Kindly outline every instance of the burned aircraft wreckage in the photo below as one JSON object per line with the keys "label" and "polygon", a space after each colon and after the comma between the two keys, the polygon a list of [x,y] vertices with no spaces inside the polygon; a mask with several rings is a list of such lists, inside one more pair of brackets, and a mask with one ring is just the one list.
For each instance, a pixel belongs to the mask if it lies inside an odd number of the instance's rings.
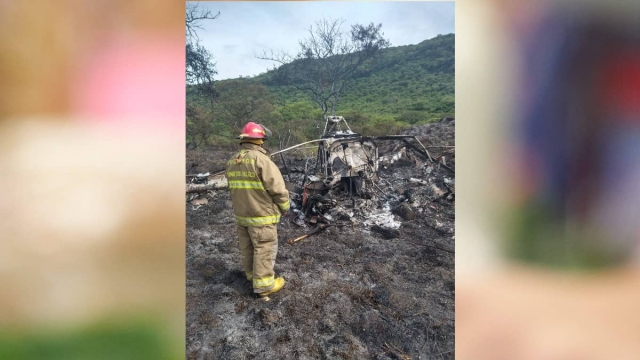
{"label": "burned aircraft wreckage", "polygon": [[320,139],[305,142],[274,153],[271,156],[292,150],[298,147],[315,142],[319,143],[314,171],[318,175],[322,175],[322,180],[315,176],[304,176],[302,187],[317,190],[327,190],[334,187],[339,182],[343,185],[343,189],[353,195],[359,194],[364,180],[373,179],[378,169],[378,148],[373,139],[361,136],[352,131],[342,116],[328,116],[326,119],[325,128]]}
{"label": "burned aircraft wreckage", "polygon": [[[351,194],[359,194],[362,187],[367,180],[372,182],[376,180],[379,164],[378,141],[403,140],[410,146],[427,157],[430,161],[434,162],[426,148],[414,135],[394,135],[373,137],[360,135],[352,131],[345,119],[341,116],[327,116],[323,136],[319,139],[302,143],[273,153],[272,156],[292,150],[301,146],[315,142],[319,142],[316,163],[316,171],[319,166],[324,178],[323,180],[311,180],[312,188],[319,188],[318,182],[322,182],[328,190],[341,181],[345,191]],[[418,145],[408,143],[409,139],[414,140]],[[443,164],[440,164],[452,172],[454,170]]]}
{"label": "burned aircraft wreckage", "polygon": [[[422,156],[431,167],[442,168],[453,174],[454,170],[441,161],[434,160],[425,146],[414,135],[363,136],[352,131],[347,122],[342,116],[326,116],[323,134],[320,138],[295,145],[272,153],[274,160],[280,159],[288,190],[290,191],[292,207],[291,221],[299,226],[306,227],[308,223],[315,227],[307,236],[317,232],[329,226],[354,225],[354,214],[359,206],[355,202],[369,201],[373,198],[381,200],[378,205],[391,195],[377,184],[379,180],[378,174],[381,163],[391,163],[406,154],[405,148],[410,148]],[[308,158],[303,169],[289,169],[284,154],[310,144],[317,144],[316,159]],[[203,173],[192,178],[192,183],[207,183],[210,189],[226,187],[226,180],[223,172],[211,176]],[[400,141],[404,147],[398,152],[380,157],[379,150],[382,143],[391,141]],[[390,215],[389,209],[385,208],[386,213]],[[422,180],[412,179],[418,182]]]}
{"label": "burned aircraft wreckage", "polygon": [[[287,186],[291,193],[295,223],[301,226],[306,222],[317,224],[316,229],[328,225],[338,225],[353,222],[353,211],[348,211],[339,205],[338,193],[344,201],[346,193],[352,209],[356,209],[356,199],[386,198],[387,194],[377,184],[379,167],[382,160],[390,161],[400,158],[404,152],[404,148],[396,154],[384,157],[379,157],[379,146],[382,142],[393,141],[400,141],[420,154],[434,166],[443,167],[453,174],[454,170],[432,158],[427,149],[416,137],[411,135],[365,136],[353,132],[346,121],[342,116],[327,116],[322,138],[295,145],[273,153],[272,156],[284,153],[310,143],[318,143],[315,166],[312,170],[305,166],[304,173],[299,186],[293,183],[290,177]],[[284,157],[282,157],[285,173],[289,174]]]}

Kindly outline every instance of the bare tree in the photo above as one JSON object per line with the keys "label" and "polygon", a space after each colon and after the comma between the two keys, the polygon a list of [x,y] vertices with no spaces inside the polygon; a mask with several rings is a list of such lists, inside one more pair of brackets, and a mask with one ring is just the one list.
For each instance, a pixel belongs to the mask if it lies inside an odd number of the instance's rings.
{"label": "bare tree", "polygon": [[191,3],[186,5],[186,15],[185,19],[186,29],[187,43],[198,42],[199,38],[197,34],[197,30],[204,30],[201,24],[201,20],[213,20],[220,16],[220,12],[214,15],[211,10],[205,10],[199,8],[199,3]]}
{"label": "bare tree", "polygon": [[186,31],[186,81],[187,85],[195,86],[201,94],[212,100],[217,94],[214,88],[214,81],[213,77],[217,74],[213,57],[209,51],[201,45],[197,30],[203,30],[202,23],[203,20],[215,20],[220,14],[220,12],[214,15],[210,10],[201,9],[198,3],[195,4],[191,3],[186,5],[186,15],[185,19]]}
{"label": "bare tree", "polygon": [[368,60],[376,57],[381,49],[389,47],[391,43],[383,37],[381,30],[382,24],[375,25],[371,23],[366,26],[357,24],[352,26],[349,33],[343,32],[342,27],[345,21],[341,19],[322,19],[308,29],[309,37],[299,42],[300,50],[296,55],[291,55],[285,52],[264,51],[262,56],[256,56],[260,59],[273,61],[281,65],[276,72],[277,81],[290,84],[302,91],[308,93],[321,108],[323,112],[323,117],[330,111],[333,116],[341,96],[359,68]]}

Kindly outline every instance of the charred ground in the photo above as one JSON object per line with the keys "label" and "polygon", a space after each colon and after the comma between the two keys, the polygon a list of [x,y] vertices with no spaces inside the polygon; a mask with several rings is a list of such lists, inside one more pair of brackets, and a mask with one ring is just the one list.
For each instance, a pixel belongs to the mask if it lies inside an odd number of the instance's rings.
{"label": "charred ground", "polygon": [[[454,359],[454,240],[455,178],[453,173],[425,161],[424,157],[407,147],[405,156],[380,168],[378,189],[371,188],[372,199],[359,199],[354,203],[348,195],[336,190],[328,194],[353,220],[354,226],[330,227],[323,232],[291,245],[285,242],[307,232],[312,227],[302,228],[286,218],[279,226],[279,251],[275,271],[288,281],[284,289],[267,301],[255,298],[242,270],[229,194],[227,190],[211,191],[204,195],[208,202],[202,205],[187,204],[187,359],[420,359]],[[437,123],[411,129],[406,133],[418,136],[434,158],[445,157],[446,164],[453,168],[455,156],[452,147],[428,148],[432,146],[454,146],[454,119],[444,119]],[[213,171],[223,168],[233,150],[214,149],[209,151],[187,151],[187,163],[190,173]],[[384,218],[401,226],[387,236],[371,230],[373,222],[364,218],[377,213],[385,227]],[[398,153],[406,144],[392,142],[381,145],[380,155]],[[304,167],[306,159],[292,155],[287,160],[290,169]],[[397,214],[392,216],[385,208]]]}

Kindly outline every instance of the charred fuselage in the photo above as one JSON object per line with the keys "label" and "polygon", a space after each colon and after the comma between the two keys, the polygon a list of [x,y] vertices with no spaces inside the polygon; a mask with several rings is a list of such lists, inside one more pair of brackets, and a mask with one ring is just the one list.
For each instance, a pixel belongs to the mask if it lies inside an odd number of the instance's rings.
{"label": "charred fuselage", "polygon": [[318,151],[319,163],[328,182],[334,184],[340,181],[345,191],[355,194],[359,193],[364,180],[372,178],[376,174],[377,168],[378,151],[377,146],[373,141],[351,131],[346,121],[340,116],[329,116],[326,120],[325,130]]}

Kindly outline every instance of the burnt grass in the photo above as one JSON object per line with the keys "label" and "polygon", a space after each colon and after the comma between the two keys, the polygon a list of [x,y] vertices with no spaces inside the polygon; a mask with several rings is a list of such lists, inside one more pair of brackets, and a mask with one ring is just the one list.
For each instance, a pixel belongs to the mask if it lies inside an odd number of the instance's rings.
{"label": "burnt grass", "polygon": [[[229,193],[226,189],[206,193],[208,204],[197,206],[187,203],[186,316],[186,359],[454,359],[454,220],[455,198],[435,194],[431,186],[407,181],[412,178],[430,181],[441,187],[444,178],[454,179],[453,174],[426,164],[420,155],[407,150],[407,157],[380,169],[379,185],[386,194],[385,200],[396,206],[402,199],[415,213],[415,219],[406,220],[394,215],[401,224],[394,238],[389,239],[365,226],[355,217],[356,225],[330,228],[290,246],[286,241],[306,233],[311,227],[303,228],[286,219],[278,227],[279,249],[275,270],[288,281],[284,288],[267,301],[255,297],[242,269]],[[206,151],[187,151],[187,167],[191,173],[221,170],[234,150],[212,149]],[[425,145],[453,144],[454,121],[450,120],[412,129]],[[292,157],[289,166],[304,165],[304,159]],[[396,144],[381,146],[381,153],[398,149]],[[448,165],[453,158],[452,149],[446,154]],[[430,150],[432,156],[442,156],[442,152]]]}

